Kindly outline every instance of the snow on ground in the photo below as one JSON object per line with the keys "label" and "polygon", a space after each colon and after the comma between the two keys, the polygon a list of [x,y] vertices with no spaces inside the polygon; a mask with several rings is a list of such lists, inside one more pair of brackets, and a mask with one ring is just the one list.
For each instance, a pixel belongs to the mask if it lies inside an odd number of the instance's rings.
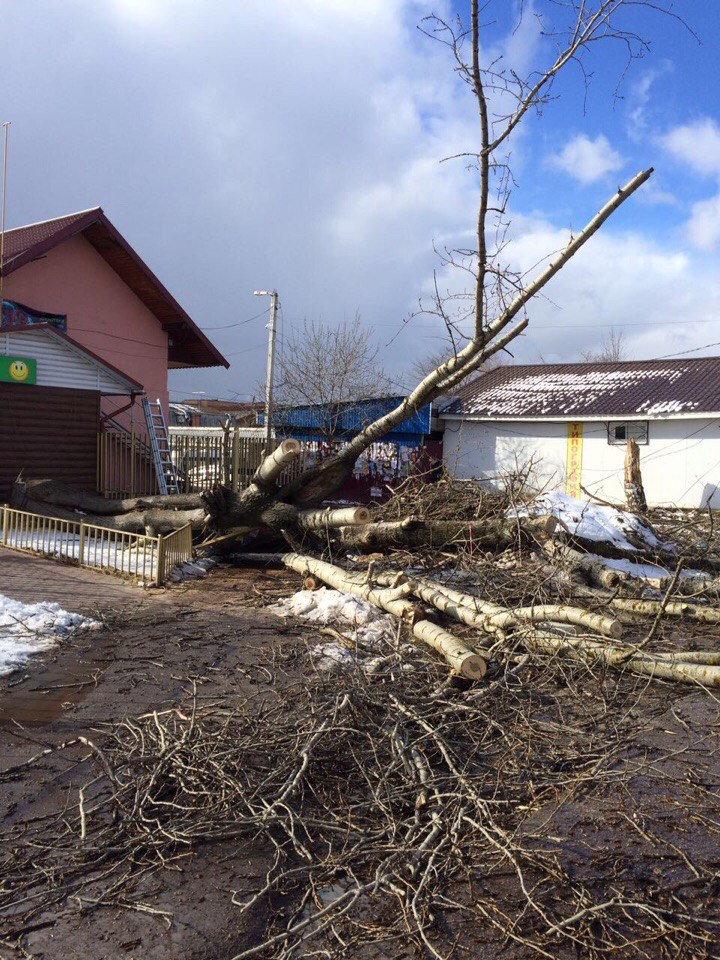
{"label": "snow on ground", "polygon": [[25,604],[0,594],[0,676],[6,676],[23,665],[33,655],[52,648],[61,640],[78,631],[99,630],[103,626],[100,622],[78,614],[65,611],[56,603],[41,602],[34,604]]}
{"label": "snow on ground", "polygon": [[[142,547],[129,546],[124,550],[121,538],[101,542],[98,538],[86,537],[84,547],[84,565],[89,567],[118,570],[129,575],[140,576],[150,581],[154,580],[157,572],[156,567],[157,553],[148,549],[143,551]],[[15,546],[51,557],[79,559],[80,534],[71,533],[58,533],[48,530],[31,533],[21,530],[8,530],[6,542],[9,547]]]}
{"label": "snow on ground", "polygon": [[358,663],[367,672],[374,672],[384,660],[385,656],[371,656],[372,652],[380,654],[387,643],[395,638],[396,625],[394,620],[363,599],[330,588],[322,588],[318,590],[303,590],[267,608],[282,618],[294,616],[315,624],[332,627],[362,647],[357,652],[335,642],[324,642],[315,646],[311,652],[317,668],[330,671]]}
{"label": "snow on ground", "polygon": [[[608,558],[588,553],[588,557],[608,567],[628,574],[632,577],[650,579],[657,579],[671,576],[674,571],[661,566],[650,563],[634,562],[628,558]],[[688,568],[681,571],[681,578],[690,578],[697,577],[704,578],[708,576],[700,570]]]}
{"label": "snow on ground", "polygon": [[580,500],[560,492],[552,492],[540,495],[529,507],[516,511],[521,515],[551,513],[563,523],[571,534],[590,541],[609,543],[618,549],[633,552],[637,547],[638,543],[647,548],[658,548],[662,545],[650,528],[636,516],[611,507]]}

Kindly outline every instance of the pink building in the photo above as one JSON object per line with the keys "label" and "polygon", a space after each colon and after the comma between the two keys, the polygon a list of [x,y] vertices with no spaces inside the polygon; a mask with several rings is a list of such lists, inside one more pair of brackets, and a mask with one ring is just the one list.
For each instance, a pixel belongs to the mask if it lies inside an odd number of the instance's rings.
{"label": "pink building", "polygon": [[[3,297],[36,310],[67,316],[67,336],[141,385],[151,400],[160,399],[168,416],[168,369],[230,365],[111,223],[99,206],[88,210],[6,231],[5,240]],[[118,417],[125,424],[131,414],[139,428],[143,417],[138,403],[131,412]],[[101,404],[104,415],[119,405],[105,397]]]}
{"label": "pink building", "polygon": [[10,230],[5,234],[2,313],[0,317],[0,502],[7,497],[14,479],[22,472],[25,477],[56,477],[78,486],[112,495],[153,492],[155,482],[140,398],[160,399],[168,422],[168,369],[229,365],[222,356],[98,207],[82,212]]}

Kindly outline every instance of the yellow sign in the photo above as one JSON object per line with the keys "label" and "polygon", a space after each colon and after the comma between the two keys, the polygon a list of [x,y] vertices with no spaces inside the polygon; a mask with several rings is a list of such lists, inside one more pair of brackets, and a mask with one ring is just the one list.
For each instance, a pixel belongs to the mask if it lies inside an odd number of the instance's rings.
{"label": "yellow sign", "polygon": [[580,500],[581,494],[582,447],[583,439],[583,423],[567,423],[567,448],[565,493]]}

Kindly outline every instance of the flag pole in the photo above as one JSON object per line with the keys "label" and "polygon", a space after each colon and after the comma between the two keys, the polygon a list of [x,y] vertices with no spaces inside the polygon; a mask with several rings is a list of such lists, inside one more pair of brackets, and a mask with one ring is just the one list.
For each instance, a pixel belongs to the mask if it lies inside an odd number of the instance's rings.
{"label": "flag pole", "polygon": [[7,177],[7,163],[8,141],[9,127],[12,121],[6,121],[2,123],[3,129],[3,157],[2,180],[2,193],[0,219],[0,327],[2,324],[2,307],[4,292],[4,272],[5,260],[4,256],[5,240],[6,189]]}

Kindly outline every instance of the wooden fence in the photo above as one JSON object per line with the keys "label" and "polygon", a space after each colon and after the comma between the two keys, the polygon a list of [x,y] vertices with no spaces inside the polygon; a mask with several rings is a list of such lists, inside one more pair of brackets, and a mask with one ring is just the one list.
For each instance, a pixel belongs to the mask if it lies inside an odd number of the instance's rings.
{"label": "wooden fence", "polygon": [[153,584],[159,586],[166,582],[173,568],[192,557],[192,533],[190,523],[166,536],[152,537],[59,518],[50,517],[2,506],[2,545],[11,549],[52,558],[120,576],[146,586]]}

